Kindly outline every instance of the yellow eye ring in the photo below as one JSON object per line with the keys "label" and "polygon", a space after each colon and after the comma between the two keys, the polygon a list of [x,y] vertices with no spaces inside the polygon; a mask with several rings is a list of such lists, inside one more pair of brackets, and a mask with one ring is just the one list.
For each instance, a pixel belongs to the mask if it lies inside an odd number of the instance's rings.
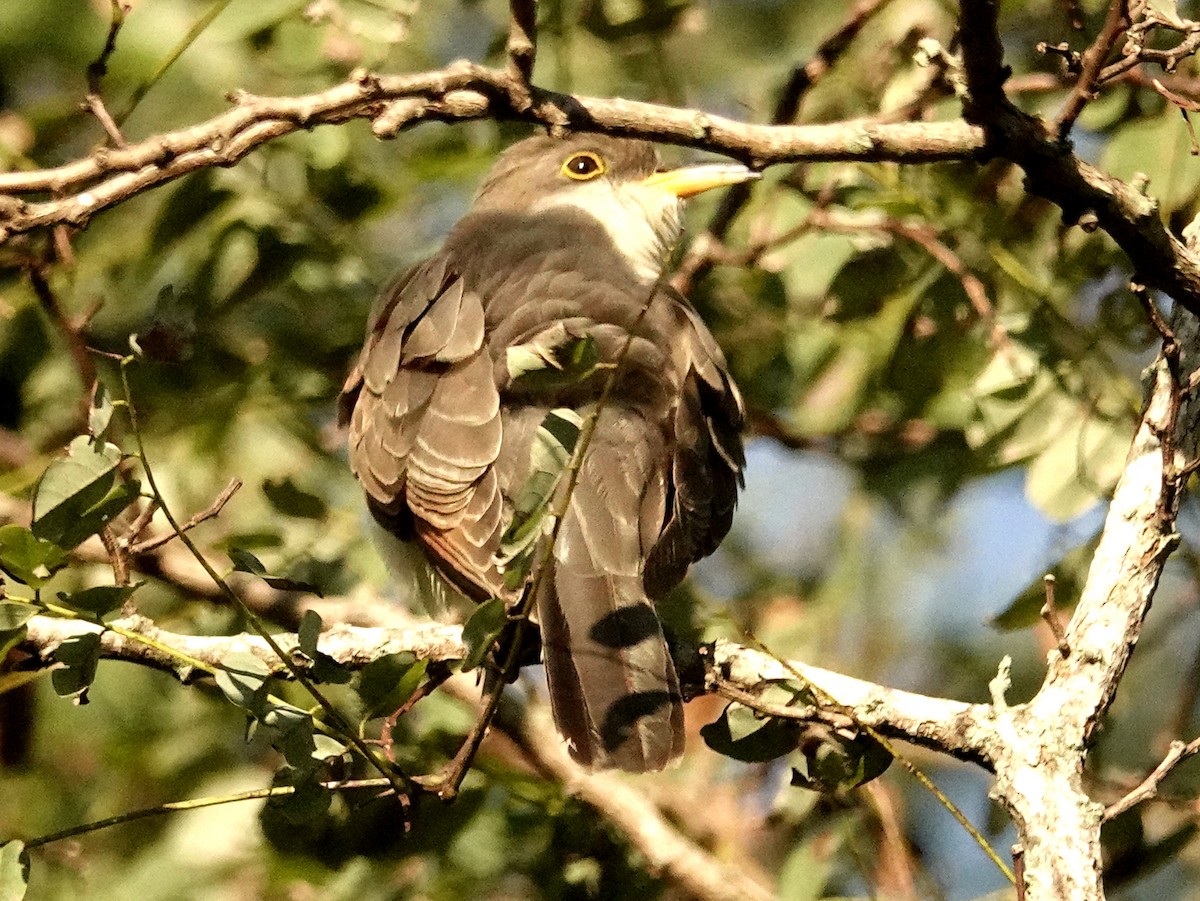
{"label": "yellow eye ring", "polygon": [[582,151],[571,154],[563,163],[560,172],[568,178],[578,181],[585,181],[594,179],[604,174],[607,168],[603,158],[591,151]]}

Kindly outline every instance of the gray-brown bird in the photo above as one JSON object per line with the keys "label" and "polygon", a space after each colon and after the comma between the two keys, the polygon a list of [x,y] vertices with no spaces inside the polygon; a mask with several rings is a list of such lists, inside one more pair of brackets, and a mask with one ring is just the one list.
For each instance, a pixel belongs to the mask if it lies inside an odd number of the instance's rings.
{"label": "gray-brown bird", "polygon": [[[691,563],[711,553],[729,529],[743,470],[743,404],[715,340],[688,302],[662,284],[661,272],[679,235],[682,198],[756,177],[741,165],[721,164],[660,171],[656,149],[642,141],[581,135],[565,139],[535,136],[503,153],[440,251],[405,274],[376,302],[363,351],[344,388],[340,407],[349,427],[349,457],[374,517],[408,561],[400,573],[414,591],[440,600],[457,593],[477,602],[497,597],[513,605],[534,577],[514,585],[501,543],[528,498],[535,441],[551,410],[599,415],[534,604],[555,720],[574,758],[586,765],[638,772],[662,769],[683,751],[683,712],[678,680],[653,603],[681,581]],[[528,360],[544,362],[543,378],[521,376]],[[573,355],[596,362],[576,372],[562,360]],[[569,479],[561,476],[556,490],[560,499]]]}

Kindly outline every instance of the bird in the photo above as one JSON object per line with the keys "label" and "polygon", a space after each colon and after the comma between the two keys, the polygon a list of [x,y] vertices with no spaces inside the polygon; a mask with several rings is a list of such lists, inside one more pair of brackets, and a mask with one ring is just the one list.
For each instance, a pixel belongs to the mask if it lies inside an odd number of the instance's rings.
{"label": "bird", "polygon": [[[394,568],[419,594],[481,603],[498,597],[511,609],[531,590],[554,720],[571,756],[585,767],[642,773],[664,769],[684,752],[683,708],[678,677],[654,604],[682,581],[690,564],[712,553],[729,530],[743,476],[744,403],[717,342],[695,310],[662,276],[681,233],[682,202],[695,193],[759,177],[745,165],[719,162],[664,170],[653,143],[630,138],[576,134],[525,138],[500,155],[440,250],[407,271],[380,295],[370,316],[365,343],[338,400],[352,469],[362,486],[370,513],[399,562]],[[558,471],[551,496],[566,502],[555,528],[533,527],[533,547],[550,571],[522,573],[504,551],[527,508],[539,441],[555,414],[576,425],[593,416],[593,429],[573,479]]]}

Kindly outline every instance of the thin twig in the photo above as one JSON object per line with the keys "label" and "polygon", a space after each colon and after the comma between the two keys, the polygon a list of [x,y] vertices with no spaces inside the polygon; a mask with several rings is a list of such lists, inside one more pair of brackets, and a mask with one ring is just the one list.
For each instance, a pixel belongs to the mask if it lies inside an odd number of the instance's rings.
{"label": "thin twig", "polygon": [[110,564],[113,570],[115,585],[124,586],[130,585],[128,553],[128,549],[122,545],[121,541],[110,525],[105,525],[99,533],[99,537],[109,555]]}
{"label": "thin twig", "polygon": [[291,655],[286,654],[276,640],[228,583],[212,566],[172,514],[158,485],[148,458],[130,388],[127,369],[136,358],[128,357],[121,361],[120,374],[126,407],[141,466],[152,494],[164,516],[179,539],[218,587],[222,596],[244,614],[246,621],[277,657],[290,674],[301,684],[322,709],[335,730],[374,768],[389,781],[399,802],[406,811],[410,805],[407,788],[403,783],[397,770],[378,758],[362,737],[346,723],[341,714],[315,685]]}
{"label": "thin twig", "polygon": [[880,831],[879,845],[880,877],[878,881],[881,896],[902,901],[915,901],[917,894],[914,878],[914,858],[904,833],[892,791],[881,779],[867,783],[863,788],[874,810]]}
{"label": "thin twig", "polygon": [[87,66],[86,71],[88,91],[85,101],[85,108],[89,110],[102,126],[112,142],[120,149],[128,146],[117,124],[112,117],[102,99],[102,82],[107,72],[108,60],[115,51],[117,36],[131,7],[118,0],[110,0],[111,18],[105,43],[98,57]]}
{"label": "thin twig", "polygon": [[1041,617],[1048,625],[1055,640],[1058,651],[1064,658],[1070,655],[1070,647],[1057,611],[1055,594],[1056,578],[1053,574],[1048,573],[1043,577],[1044,589],[1044,603],[1040,611]]}
{"label": "thin twig", "polygon": [[[205,797],[165,803],[151,807],[127,812],[100,820],[93,821],[28,840],[23,843],[26,849],[32,849],[67,839],[150,817],[244,801],[288,796],[294,794],[296,787],[287,785],[251,790],[220,796]],[[320,783],[328,791],[347,791],[360,789],[385,787],[389,784],[383,778],[370,780],[334,781]]]}
{"label": "thin twig", "polygon": [[1104,822],[1110,821],[1138,804],[1156,797],[1160,783],[1176,766],[1200,751],[1200,737],[1188,743],[1176,740],[1172,742],[1166,755],[1160,764],[1135,788],[1118,801],[1106,808],[1103,815]]}
{"label": "thin twig", "polygon": [[[717,667],[710,667],[706,676],[717,688],[719,693],[757,711],[773,716],[790,719],[807,720],[819,719],[836,724],[836,720],[828,720],[829,715],[845,718],[851,726],[865,733],[877,742],[927,791],[943,806],[975,842],[996,867],[1010,882],[1016,880],[1013,873],[978,829],[941,789],[920,769],[896,748],[895,744],[878,729],[858,715],[857,711],[841,702],[823,687],[812,681],[793,663],[774,654],[753,635],[747,632],[746,638],[763,653],[773,658],[793,679],[816,697],[820,704],[813,706],[788,706],[765,703],[740,687],[731,683]],[[913,740],[917,737],[907,733],[904,738]]]}
{"label": "thin twig", "polygon": [[[852,8],[845,22],[836,30],[825,38],[805,63],[795,68],[779,92],[770,119],[773,125],[790,124],[796,120],[804,97],[832,68],[872,17],[881,10],[888,0],[860,0]],[[672,281],[672,286],[687,297],[694,282],[703,278],[712,267],[714,259],[709,253],[719,247],[732,224],[751,197],[751,184],[743,183],[725,190],[709,223],[680,264]]]}
{"label": "thin twig", "polygon": [[116,125],[123,125],[140,103],[149,90],[153,88],[180,57],[199,37],[225,8],[229,6],[232,0],[215,0],[211,6],[196,19],[182,38],[153,72],[142,82],[135,89],[128,104],[115,121]]}
{"label": "thin twig", "polygon": [[1054,121],[1055,134],[1059,140],[1065,140],[1076,120],[1088,102],[1093,99],[1103,65],[1118,41],[1130,24],[1126,0],[1110,0],[1108,12],[1101,32],[1081,57],[1081,71],[1073,89]]}
{"label": "thin twig", "polygon": [[526,104],[530,103],[528,96],[536,55],[536,30],[537,0],[510,0],[510,11],[509,30],[506,47],[507,57],[507,71],[514,83],[523,87],[526,95]]}
{"label": "thin twig", "polygon": [[83,332],[91,315],[74,320],[67,316],[49,282],[44,265],[35,264],[28,267],[27,272],[32,288],[43,310],[65,340],[81,382],[84,393],[80,405],[80,422],[86,422],[92,390],[97,378],[96,367]]}
{"label": "thin twig", "polygon": [[[207,520],[217,517],[231,498],[244,485],[240,478],[234,477],[207,508],[195,514],[179,526],[179,532],[172,531],[132,544],[129,549],[130,553],[136,555],[143,554],[153,551]],[[156,505],[148,507],[152,512]],[[136,532],[132,534],[136,537]]]}
{"label": "thin twig", "polygon": [[426,678],[398,708],[385,718],[381,727],[379,743],[388,760],[395,763],[393,731],[398,721],[412,710],[418,702],[430,695],[451,677],[453,671],[443,663],[432,662],[427,669]]}

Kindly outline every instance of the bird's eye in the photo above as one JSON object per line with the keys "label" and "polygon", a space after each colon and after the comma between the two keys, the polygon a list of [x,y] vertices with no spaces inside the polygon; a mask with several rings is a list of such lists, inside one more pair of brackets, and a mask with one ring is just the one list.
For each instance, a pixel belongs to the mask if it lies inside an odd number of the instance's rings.
{"label": "bird's eye", "polygon": [[606,167],[603,159],[595,153],[588,151],[573,153],[563,163],[561,169],[562,174],[571,179],[581,181],[591,180],[605,173]]}

